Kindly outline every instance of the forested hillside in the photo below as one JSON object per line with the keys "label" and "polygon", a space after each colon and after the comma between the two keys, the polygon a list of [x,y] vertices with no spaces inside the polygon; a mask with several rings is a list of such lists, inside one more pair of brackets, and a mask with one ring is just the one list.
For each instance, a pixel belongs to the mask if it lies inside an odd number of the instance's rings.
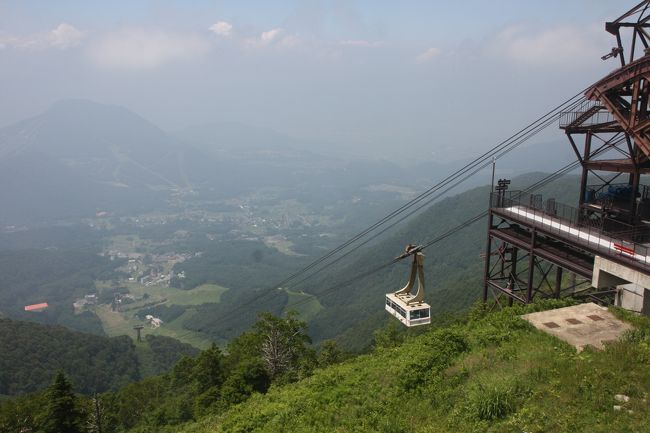
{"label": "forested hillside", "polygon": [[[279,385],[297,381],[310,375],[314,368],[341,360],[341,355],[333,346],[322,352],[319,359],[309,345],[309,339],[305,333],[305,324],[290,314],[282,318],[267,314],[261,314],[253,329],[232,340],[225,354],[216,345],[202,352],[195,358],[185,357],[174,366],[173,370],[161,376],[151,377],[124,387],[115,393],[107,393],[101,396],[103,431],[111,432],[124,431],[157,431],[169,425],[175,425],[195,419],[217,410],[222,411],[247,399],[252,393],[265,393],[272,384]],[[58,377],[46,392],[7,401],[4,405],[0,400],[0,432],[12,432],[24,428],[39,430],[48,416],[47,408],[39,407],[43,400],[47,400],[62,379]],[[78,412],[70,411],[69,424],[81,424],[86,411],[86,400],[80,397],[77,401]],[[162,354],[156,353],[155,358],[160,359]],[[151,349],[155,351],[156,347],[150,343]],[[76,398],[68,394],[69,400]]]}
{"label": "forested hillside", "polygon": [[14,395],[43,390],[51,381],[57,371],[62,371],[72,379],[75,391],[86,394],[119,389],[148,375],[165,373],[184,355],[196,355],[198,351],[190,346],[166,337],[147,336],[145,343],[135,343],[127,336],[108,338],[71,331],[62,326],[46,326],[35,323],[0,319],[0,395]]}
{"label": "forested hillside", "polygon": [[[0,432],[12,432],[24,428],[36,429],[53,418],[78,425],[96,426],[99,418],[104,432],[214,433],[219,432],[331,432],[335,431],[489,433],[539,431],[554,433],[577,432],[643,432],[650,421],[650,319],[617,310],[613,312],[636,327],[601,352],[587,349],[578,354],[573,347],[532,327],[518,315],[570,304],[566,299],[491,311],[480,304],[449,326],[421,328],[417,335],[408,335],[391,325],[376,332],[373,352],[345,360],[334,344],[326,344],[317,356],[306,345],[304,325],[291,316],[282,319],[263,314],[253,330],[231,341],[226,355],[215,347],[178,363],[171,373],[130,385],[115,393],[105,393],[95,400],[66,394],[76,409],[64,414],[56,412],[57,403],[51,401],[59,385],[55,381],[45,393],[0,402]],[[276,363],[281,357],[268,355],[271,335],[277,335],[275,348],[293,348],[286,363]],[[612,371],[614,365],[625,365],[625,372]],[[292,340],[282,340],[289,335],[297,336]]]}

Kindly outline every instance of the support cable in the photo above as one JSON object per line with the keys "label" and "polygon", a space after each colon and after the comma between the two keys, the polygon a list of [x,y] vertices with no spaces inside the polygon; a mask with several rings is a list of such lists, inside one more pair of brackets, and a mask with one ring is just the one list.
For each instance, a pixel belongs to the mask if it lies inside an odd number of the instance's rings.
{"label": "support cable", "polygon": [[[457,172],[452,179],[444,183],[441,182],[439,187],[432,191],[429,195],[435,192],[439,192],[434,197],[427,196],[415,203],[410,204],[409,207],[419,204],[415,209],[405,209],[401,212],[408,210],[408,213],[373,235],[361,243],[356,245],[342,255],[319,268],[297,282],[291,283],[288,288],[297,286],[318,273],[336,263],[381,235],[393,227],[429,205],[443,196],[454,188],[472,177],[493,163],[493,158],[499,159],[525,142],[552,124],[557,120],[557,116],[548,119],[546,122],[542,123],[517,140],[512,142],[506,147],[495,153],[483,159],[483,163],[479,165],[475,164],[467,169],[462,169]],[[295,274],[302,274],[319,265],[315,262]],[[297,276],[288,278],[282,284],[275,286],[278,287],[288,284],[290,279],[297,278]],[[449,186],[448,185],[451,181],[455,182]],[[438,191],[443,188],[446,188],[441,192]]]}
{"label": "support cable", "polygon": [[[435,185],[381,219],[334,249],[283,280],[258,297],[239,305],[220,318],[220,322],[250,305],[258,302],[268,294],[274,293],[273,290],[281,288],[322,263],[396,217],[408,211],[409,213],[382,230],[336,259],[324,265],[296,283],[290,284],[293,288],[314,275],[331,266],[396,225],[442,196],[492,163],[494,158],[498,159],[516,148],[524,142],[558,120],[562,112],[574,109],[584,101],[583,92],[580,92],[545,114],[538,119],[501,142],[460,169],[443,179]],[[425,244],[425,248],[434,244],[473,224],[485,216],[488,212],[483,212]],[[375,273],[397,262],[394,258],[389,262],[331,288],[321,291],[318,295],[323,295],[340,287],[345,286]],[[549,182],[577,167],[577,161],[564,167],[546,178]],[[313,300],[309,298],[286,306],[293,307]],[[432,198],[430,196],[444,188],[444,190]],[[190,333],[203,331],[199,329]],[[539,182],[539,187],[544,186]],[[410,209],[417,205],[416,209]]]}
{"label": "support cable", "polygon": [[[396,263],[401,260],[396,258],[350,279],[331,286],[324,290],[317,292],[318,298],[314,296],[317,300],[325,295],[338,291],[360,280],[368,277]],[[474,216],[423,244],[421,250],[425,249],[438,243],[448,238],[481,220],[487,216],[488,211],[484,211]],[[528,193],[533,192],[556,180],[579,167],[580,163],[578,160],[568,164],[525,189],[521,193]],[[314,298],[306,298],[287,305],[284,309],[293,308],[314,301]]]}
{"label": "support cable", "polygon": [[473,160],[457,171],[448,176],[435,185],[381,219],[367,228],[357,234],[350,239],[314,261],[302,269],[292,274],[273,287],[282,287],[305,272],[309,270],[323,262],[384,224],[390,220],[396,217],[431,195],[447,184],[482,162],[487,159],[492,159],[494,155],[510,145],[512,142],[517,140],[543,123],[552,119],[555,121],[563,111],[577,107],[585,99],[580,92],[567,100],[542,116],[524,128],[518,131],[489,150]]}

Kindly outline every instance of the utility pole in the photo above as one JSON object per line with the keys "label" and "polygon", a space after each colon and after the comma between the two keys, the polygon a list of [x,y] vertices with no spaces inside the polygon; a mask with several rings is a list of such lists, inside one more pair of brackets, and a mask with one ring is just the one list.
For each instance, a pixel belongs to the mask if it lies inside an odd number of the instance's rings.
{"label": "utility pole", "polygon": [[496,161],[496,157],[493,157],[492,163],[492,167],[491,186],[491,193],[494,192],[494,187],[495,171]]}
{"label": "utility pole", "polygon": [[141,336],[141,330],[145,327],[142,325],[136,325],[132,328],[136,331],[137,335],[137,342],[141,342],[142,341]]}

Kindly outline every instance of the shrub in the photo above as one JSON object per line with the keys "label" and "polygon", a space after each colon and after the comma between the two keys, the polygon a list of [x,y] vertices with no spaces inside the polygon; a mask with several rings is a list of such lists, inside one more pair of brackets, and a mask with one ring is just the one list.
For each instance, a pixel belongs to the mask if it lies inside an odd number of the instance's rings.
{"label": "shrub", "polygon": [[410,361],[401,372],[399,376],[402,388],[406,390],[412,390],[421,386],[436,373],[448,367],[458,355],[469,350],[469,345],[464,336],[453,330],[446,328],[431,333],[422,339],[420,343],[416,345],[415,349]]}
{"label": "shrub", "polygon": [[520,381],[515,381],[509,378],[498,377],[487,380],[483,380],[468,390],[465,409],[470,418],[483,421],[491,421],[504,418],[510,414],[516,412],[517,408],[521,405],[523,401],[530,393],[530,389]]}
{"label": "shrub", "polygon": [[489,421],[502,418],[515,411],[515,393],[513,387],[506,385],[488,385],[480,384],[469,392],[468,401],[469,411],[472,416],[481,420]]}

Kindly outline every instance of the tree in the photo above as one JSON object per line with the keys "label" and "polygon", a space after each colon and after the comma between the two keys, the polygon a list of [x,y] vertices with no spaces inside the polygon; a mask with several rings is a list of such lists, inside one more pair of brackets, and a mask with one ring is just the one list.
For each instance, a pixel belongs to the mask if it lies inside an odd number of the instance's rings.
{"label": "tree", "polygon": [[197,357],[196,362],[193,368],[192,375],[194,382],[194,392],[199,395],[196,399],[197,407],[202,410],[212,405],[219,399],[221,386],[225,380],[224,361],[224,357],[220,349],[214,343],[210,348],[204,351]]}
{"label": "tree", "polygon": [[87,431],[90,433],[103,433],[104,431],[103,424],[104,426],[105,411],[104,407],[100,399],[97,394],[94,394],[91,400],[91,407],[89,413],[89,417],[87,423]]}
{"label": "tree", "polygon": [[227,348],[228,356],[226,360],[226,366],[228,370],[233,370],[240,364],[250,359],[261,359],[260,354],[260,349],[263,338],[258,332],[249,331],[241,334],[229,341]]}
{"label": "tree", "polygon": [[306,345],[312,342],[306,332],[306,323],[297,319],[297,312],[289,311],[284,319],[268,313],[261,313],[255,325],[256,332],[261,336],[260,354],[264,362],[267,371],[272,380],[286,375],[290,380],[293,373],[297,371],[300,366],[309,368],[309,364],[313,362],[315,352]]}
{"label": "tree", "polygon": [[213,343],[210,348],[200,353],[196,360],[193,373],[197,393],[202,393],[212,387],[218,387],[223,383],[225,376],[223,365],[224,361],[224,357],[220,349]]}
{"label": "tree", "polygon": [[334,340],[325,340],[322,344],[321,349],[319,353],[318,360],[318,366],[323,367],[341,362],[343,360],[344,356],[343,352],[339,348],[337,344]]}
{"label": "tree", "polygon": [[82,430],[81,425],[82,415],[77,404],[77,399],[72,390],[72,385],[66,377],[63,372],[58,372],[55,377],[53,382],[46,392],[47,405],[43,422],[43,429],[44,433],[80,433]]}
{"label": "tree", "polygon": [[400,330],[396,324],[398,322],[391,320],[385,327],[379,329],[374,332],[374,340],[376,348],[389,348],[399,346],[404,340],[404,333]]}
{"label": "tree", "polygon": [[0,401],[0,433],[19,432],[33,432],[35,426],[32,409],[37,410],[37,408],[29,407],[29,404],[22,404],[26,401],[23,397],[22,402],[20,399],[12,400]]}
{"label": "tree", "polygon": [[270,380],[264,363],[259,357],[254,359],[249,358],[239,363],[226,380],[221,390],[221,397],[225,405],[236,404],[245,400],[254,392],[265,393],[268,389],[270,385]]}

